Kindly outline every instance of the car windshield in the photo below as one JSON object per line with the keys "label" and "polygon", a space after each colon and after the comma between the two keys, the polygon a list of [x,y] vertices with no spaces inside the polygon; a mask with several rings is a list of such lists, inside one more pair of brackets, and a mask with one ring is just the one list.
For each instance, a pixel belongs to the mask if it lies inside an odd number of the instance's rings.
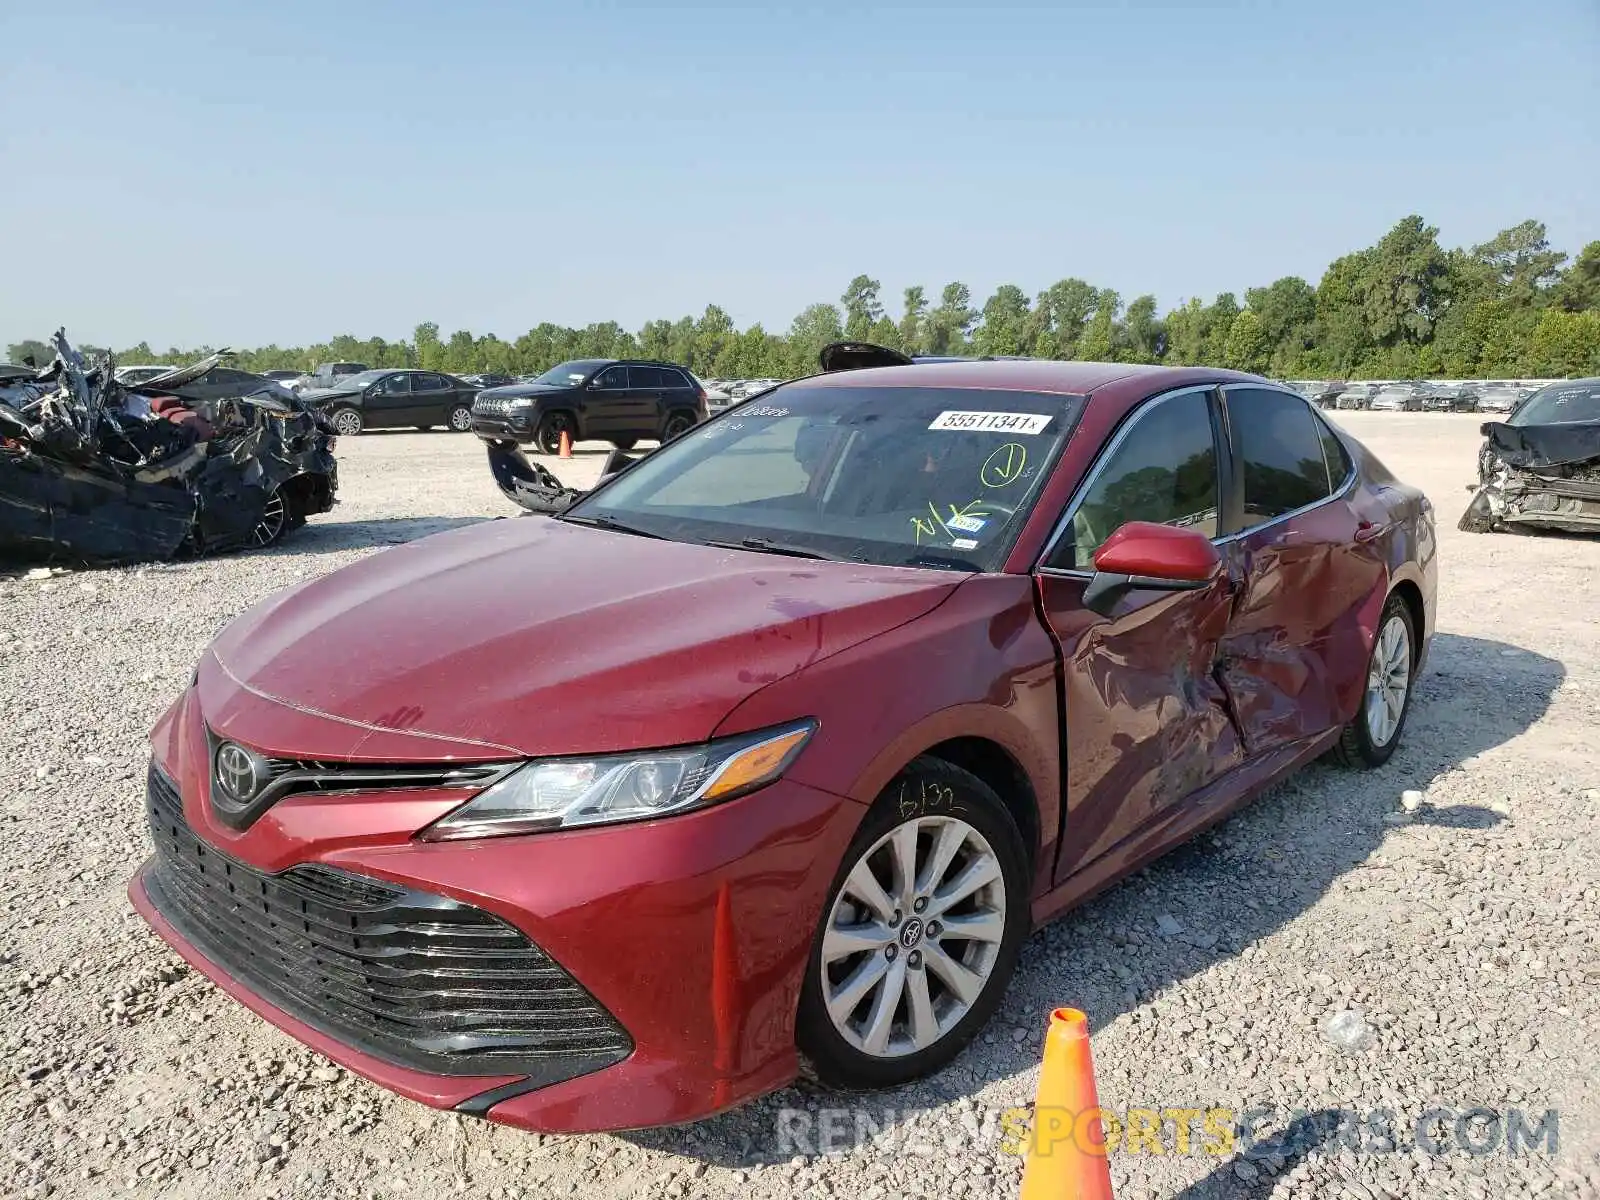
{"label": "car windshield", "polygon": [[369,370],[358,373],[334,376],[327,386],[337,387],[342,389],[354,387],[364,387],[391,373],[387,370]]}
{"label": "car windshield", "polygon": [[610,360],[573,360],[559,364],[533,379],[534,383],[562,386],[571,386],[579,383],[594,371]]}
{"label": "car windshield", "polygon": [[918,387],[820,387],[794,383],[714,420],[640,461],[564,514],[567,519],[611,525],[662,538],[870,563],[988,571],[999,569],[1082,408],[1083,397],[1020,392]]}
{"label": "car windshield", "polygon": [[1600,422],[1600,378],[1549,385],[1530,396],[1507,423],[1515,427],[1560,424]]}

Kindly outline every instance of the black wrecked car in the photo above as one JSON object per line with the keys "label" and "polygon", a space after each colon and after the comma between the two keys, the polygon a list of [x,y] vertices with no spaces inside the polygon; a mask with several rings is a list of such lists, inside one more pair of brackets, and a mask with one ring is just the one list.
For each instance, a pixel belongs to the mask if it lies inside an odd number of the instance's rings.
{"label": "black wrecked car", "polygon": [[221,353],[143,384],[119,384],[109,355],[90,367],[58,330],[55,361],[43,370],[0,378],[0,557],[103,563],[138,562],[270,545],[335,503],[337,477],[332,430],[320,415],[275,386],[250,394],[214,399],[186,392],[217,367]]}
{"label": "black wrecked car", "polygon": [[671,363],[641,360],[580,359],[559,364],[529,382],[485,390],[478,395],[472,410],[471,428],[486,442],[511,446],[534,445],[545,454],[558,454],[563,434],[572,442],[604,439],[625,452],[642,440],[668,441],[708,418],[706,393],[686,370]]}
{"label": "black wrecked car", "polygon": [[304,388],[299,393],[302,400],[327,414],[337,435],[353,436],[367,429],[390,428],[414,428],[423,432],[441,424],[456,432],[465,432],[472,427],[472,405],[480,389],[471,383],[443,373],[404,369],[373,369],[341,377],[332,386]]}
{"label": "black wrecked car", "polygon": [[1576,533],[1600,533],[1600,377],[1553,383],[1530,395],[1505,421],[1484,423],[1481,430],[1485,438],[1479,457],[1479,483],[1458,527],[1469,532],[1553,530]]}

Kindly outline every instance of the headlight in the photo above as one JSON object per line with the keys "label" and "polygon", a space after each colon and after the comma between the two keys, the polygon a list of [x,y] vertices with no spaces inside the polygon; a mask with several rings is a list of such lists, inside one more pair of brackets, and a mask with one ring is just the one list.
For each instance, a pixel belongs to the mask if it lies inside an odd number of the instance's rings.
{"label": "headlight", "polygon": [[532,408],[536,400],[533,397],[523,396],[516,396],[502,402],[505,407],[510,408]]}
{"label": "headlight", "polygon": [[653,818],[701,808],[749,793],[778,779],[796,758],[816,728],[815,722],[807,722],[735,737],[685,749],[531,761],[421,832],[422,840],[437,841],[519,834]]}

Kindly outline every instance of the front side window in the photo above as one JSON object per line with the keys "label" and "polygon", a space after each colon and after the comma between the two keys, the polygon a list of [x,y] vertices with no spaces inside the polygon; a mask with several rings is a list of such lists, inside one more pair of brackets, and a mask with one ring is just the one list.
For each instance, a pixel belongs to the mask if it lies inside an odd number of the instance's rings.
{"label": "front side window", "polygon": [[1217,454],[1207,393],[1187,392],[1157,400],[1143,410],[1103,460],[1073,515],[1068,534],[1052,555],[1048,565],[1064,569],[1093,570],[1093,553],[1125,522],[1140,521],[1195,528],[1209,537],[1217,537],[1219,511]]}
{"label": "front side window", "polygon": [[1343,479],[1330,480],[1321,424],[1302,400],[1282,392],[1263,389],[1243,388],[1226,391],[1230,423],[1239,447],[1244,486],[1244,516],[1246,529],[1328,498],[1333,485]]}
{"label": "front side window", "polygon": [[379,393],[387,395],[395,395],[408,394],[411,389],[411,381],[410,376],[403,374],[394,374],[381,380],[376,389]]}
{"label": "front side window", "polygon": [[623,366],[616,366],[607,369],[596,377],[593,386],[599,389],[618,390],[626,390],[629,385],[628,368]]}
{"label": "front side window", "polygon": [[794,383],[676,440],[625,471],[567,512],[567,519],[622,526],[671,540],[763,548],[763,542],[780,548],[771,551],[882,564],[988,571],[999,569],[1081,410],[1082,397],[950,388],[815,386]]}

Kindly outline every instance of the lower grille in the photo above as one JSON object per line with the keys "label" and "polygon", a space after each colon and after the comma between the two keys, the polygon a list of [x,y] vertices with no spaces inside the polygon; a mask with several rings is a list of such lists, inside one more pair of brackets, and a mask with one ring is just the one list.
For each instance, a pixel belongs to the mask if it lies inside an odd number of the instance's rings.
{"label": "lower grille", "polygon": [[557,1082],[620,1062],[633,1050],[627,1032],[566,971],[516,929],[481,909],[441,896],[319,865],[306,865],[273,875],[235,861],[204,842],[187,826],[176,786],[152,765],[147,788],[147,810],[157,855],[145,886],[155,907],[196,948],[262,997],[313,1028],[387,1062],[421,1071],[445,1075],[524,1074],[537,1086]]}

